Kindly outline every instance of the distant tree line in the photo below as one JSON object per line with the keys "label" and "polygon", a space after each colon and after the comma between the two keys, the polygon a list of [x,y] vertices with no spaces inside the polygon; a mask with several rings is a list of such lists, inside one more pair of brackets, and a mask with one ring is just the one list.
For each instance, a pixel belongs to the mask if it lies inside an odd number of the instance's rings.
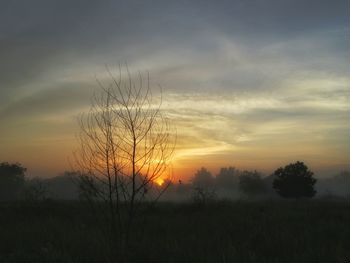
{"label": "distant tree line", "polygon": [[278,195],[285,198],[308,198],[313,197],[316,193],[314,187],[316,180],[313,176],[313,174],[304,163],[298,161],[298,162],[290,164],[284,167],[279,168],[270,176],[264,177],[263,174],[255,170],[253,171],[240,171],[233,167],[222,168],[215,178],[206,168],[199,169],[191,180],[194,199],[195,201],[206,202],[209,200],[213,200],[217,197],[219,192],[227,197],[227,193],[235,193],[241,196],[258,198],[265,197],[270,197]]}
{"label": "distant tree line", "polygon": [[26,175],[27,169],[18,163],[11,164],[7,162],[2,162],[0,165],[0,201],[26,200],[27,201],[41,201],[50,199],[67,200],[71,200],[78,199],[79,195],[79,185],[78,183],[79,179],[78,174],[71,172],[65,172],[61,175],[51,178],[40,178],[38,177],[30,178]]}
{"label": "distant tree line", "polygon": [[[165,180],[162,186],[154,186],[157,193],[167,187],[162,199],[172,201],[186,201],[191,200],[204,203],[223,198],[227,199],[250,198],[256,199],[281,197],[286,198],[310,198],[314,196],[331,198],[334,197],[350,197],[350,171],[343,171],[332,177],[315,179],[313,174],[303,162],[296,162],[280,168],[270,175],[266,176],[262,173],[256,170],[250,171],[244,170],[240,170],[232,166],[221,168],[215,176],[207,169],[203,167],[196,172],[189,182]],[[71,200],[86,199],[84,195],[88,194],[86,181],[82,180],[82,175],[75,172],[67,172],[52,178],[30,178],[26,175],[27,169],[18,163],[10,163],[4,162],[0,164],[0,201],[24,200],[33,201],[39,201],[51,199],[64,200]]]}

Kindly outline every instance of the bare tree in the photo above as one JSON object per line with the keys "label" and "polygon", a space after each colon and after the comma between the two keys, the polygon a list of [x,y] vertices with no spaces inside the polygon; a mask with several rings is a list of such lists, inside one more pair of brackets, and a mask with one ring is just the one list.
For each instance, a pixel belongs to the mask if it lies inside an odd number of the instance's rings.
{"label": "bare tree", "polygon": [[140,72],[135,78],[126,67],[125,73],[120,69],[118,77],[107,68],[109,82],[107,83],[97,80],[101,91],[94,94],[90,111],[79,118],[80,132],[79,136],[80,148],[76,153],[76,162],[82,174],[82,188],[87,193],[91,201],[105,203],[110,218],[111,234],[113,238],[117,238],[120,246],[128,242],[131,230],[136,227],[134,223],[136,213],[141,203],[145,201],[156,201],[167,188],[162,186],[162,191],[158,192],[154,184],[167,173],[176,141],[176,131],[172,129],[166,116],[161,110],[162,100],[161,88],[158,97],[152,94],[149,75],[145,77]]}

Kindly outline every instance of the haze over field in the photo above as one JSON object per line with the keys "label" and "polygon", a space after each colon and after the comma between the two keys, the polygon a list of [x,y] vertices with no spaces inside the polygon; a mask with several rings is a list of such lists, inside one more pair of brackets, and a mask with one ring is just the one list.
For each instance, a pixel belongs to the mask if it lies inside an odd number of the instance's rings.
{"label": "haze over field", "polygon": [[153,86],[161,85],[163,89],[163,109],[177,126],[178,140],[173,163],[175,176],[187,179],[200,165],[216,171],[223,166],[234,165],[241,169],[258,169],[269,173],[276,168],[297,160],[303,160],[319,176],[350,168],[350,21],[348,1],[303,0],[229,1],[102,1],[2,1],[0,15],[0,160],[23,163],[31,175],[52,176],[70,168],[68,158],[77,146],[75,135],[78,129],[76,116],[89,108],[91,95],[98,86],[95,77],[102,81],[108,81],[105,64],[118,72],[118,64],[127,62],[132,73],[149,71]]}

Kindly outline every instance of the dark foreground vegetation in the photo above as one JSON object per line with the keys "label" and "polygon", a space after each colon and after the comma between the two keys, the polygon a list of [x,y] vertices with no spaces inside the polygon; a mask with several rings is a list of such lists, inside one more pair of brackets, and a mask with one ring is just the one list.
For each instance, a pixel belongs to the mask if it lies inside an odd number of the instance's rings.
{"label": "dark foreground vegetation", "polygon": [[[155,206],[142,212],[142,221],[135,220],[139,226],[127,250],[126,257],[128,262],[284,262],[350,262],[350,202],[343,200],[332,201],[328,200],[278,200],[270,201],[266,200],[254,202],[244,201],[226,202],[222,201],[205,204],[184,203],[180,204],[168,203],[159,203]],[[19,202],[15,203],[1,203],[0,224],[0,262],[16,263],[25,262],[65,262],[115,262],[110,260],[110,251],[104,237],[102,220],[94,215],[87,204],[80,202],[62,202],[48,200],[40,203]]]}

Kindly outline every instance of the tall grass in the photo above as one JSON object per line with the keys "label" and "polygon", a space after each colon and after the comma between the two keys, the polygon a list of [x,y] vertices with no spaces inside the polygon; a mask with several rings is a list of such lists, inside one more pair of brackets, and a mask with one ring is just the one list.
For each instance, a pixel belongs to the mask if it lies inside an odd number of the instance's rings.
{"label": "tall grass", "polygon": [[[135,235],[134,241],[128,249],[128,262],[262,262],[299,262],[350,262],[350,202],[312,201],[265,201],[258,202],[239,201],[235,202],[218,202],[206,205],[160,203],[151,210],[144,210],[145,221],[138,221],[143,227]],[[108,249],[101,226],[87,206],[78,202],[46,202],[38,204],[2,204],[0,216],[0,262],[51,262],[89,262],[108,262]]]}

